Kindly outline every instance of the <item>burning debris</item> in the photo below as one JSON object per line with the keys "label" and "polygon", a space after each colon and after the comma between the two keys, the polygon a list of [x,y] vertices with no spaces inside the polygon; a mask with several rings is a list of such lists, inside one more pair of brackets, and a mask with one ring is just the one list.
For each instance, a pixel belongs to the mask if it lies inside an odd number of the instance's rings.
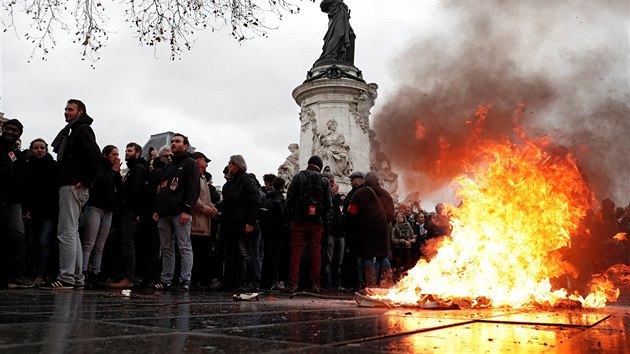
{"label": "burning debris", "polygon": [[[482,139],[476,145],[476,164],[469,165],[466,174],[457,177],[454,182],[458,199],[462,201],[459,207],[450,207],[452,235],[443,238],[435,256],[431,260],[421,259],[395,287],[382,292],[371,292],[370,298],[394,304],[444,308],[524,307],[535,306],[568,308],[591,307],[603,307],[607,301],[615,301],[620,293],[606,276],[594,277],[588,294],[584,297],[562,288],[554,289],[551,280],[578,272],[562,258],[560,250],[571,246],[572,239],[594,201],[593,195],[570,153],[552,146],[546,138],[536,141],[530,140],[521,129],[515,129],[521,141],[515,144],[506,138],[499,140]],[[488,110],[484,109],[477,122],[482,122]]]}

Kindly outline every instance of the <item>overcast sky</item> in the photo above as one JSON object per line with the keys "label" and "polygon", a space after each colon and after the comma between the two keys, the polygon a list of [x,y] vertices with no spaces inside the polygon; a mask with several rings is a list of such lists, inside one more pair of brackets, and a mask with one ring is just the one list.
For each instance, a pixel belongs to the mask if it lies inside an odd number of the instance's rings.
{"label": "overcast sky", "polygon": [[[118,32],[111,35],[108,46],[101,51],[99,62],[92,63],[81,60],[78,47],[72,46],[67,37],[59,36],[59,45],[42,61],[39,54],[28,64],[32,46],[25,39],[20,40],[9,31],[3,34],[2,91],[0,109],[7,117],[20,119],[26,128],[22,140],[26,143],[39,136],[50,142],[64,125],[63,110],[67,98],[78,98],[84,101],[94,121],[93,125],[99,145],[114,144],[120,148],[132,140],[144,145],[151,134],[170,130],[188,135],[192,145],[212,159],[208,169],[215,177],[215,183],[222,183],[221,172],[231,154],[243,154],[250,170],[258,175],[276,171],[289,153],[287,145],[299,141],[298,107],[291,95],[292,90],[302,83],[313,63],[320,55],[327,24],[327,15],[319,10],[319,2],[301,1],[301,12],[296,15],[286,15],[275,30],[269,31],[268,38],[257,38],[239,44],[231,38],[228,31],[200,33],[192,50],[182,54],[181,60],[171,61],[166,46],[155,55],[153,49],[139,46],[124,24],[116,25],[116,18],[109,22]],[[352,13],[351,23],[357,34],[355,65],[363,71],[367,82],[378,82],[383,98],[391,85],[388,64],[410,38],[423,34],[426,28],[443,26],[435,17],[436,4],[419,1],[390,1],[347,0]]]}
{"label": "overcast sky", "polygon": [[[270,30],[268,38],[257,38],[239,44],[225,31],[199,33],[191,51],[182,53],[181,60],[171,61],[167,46],[157,50],[139,45],[126,25],[113,15],[109,26],[116,31],[100,54],[101,59],[94,63],[81,60],[80,49],[71,44],[69,38],[59,34],[59,45],[42,61],[39,54],[28,64],[32,46],[26,40],[17,38],[10,30],[2,34],[1,92],[0,109],[7,117],[20,119],[25,127],[23,140],[26,144],[38,136],[50,142],[64,125],[63,110],[67,98],[79,98],[86,103],[100,147],[110,143],[122,149],[130,140],[144,144],[152,134],[170,130],[188,135],[192,145],[212,159],[208,169],[214,176],[215,184],[223,184],[221,172],[231,154],[242,154],[256,176],[276,171],[289,153],[287,145],[299,141],[298,107],[291,95],[292,90],[303,82],[307,72],[320,54],[328,18],[319,8],[319,2],[301,1],[298,15],[286,15],[276,30]],[[351,23],[357,35],[355,64],[363,73],[365,81],[379,84],[379,95],[371,117],[382,120],[388,112],[384,107],[400,98],[400,87],[414,87],[430,92],[442,76],[468,64],[465,56],[449,54],[464,43],[478,42],[480,48],[492,48],[492,52],[484,53],[488,58],[519,54],[521,58],[509,61],[516,72],[535,71],[546,75],[544,67],[553,67],[559,78],[570,76],[571,64],[581,60],[572,53],[588,53],[602,43],[613,41],[616,61],[598,89],[621,90],[619,97],[628,99],[630,67],[628,63],[628,2],[624,0],[599,2],[574,1],[452,1],[391,0],[345,0],[352,12]],[[506,39],[519,47],[501,50],[501,46],[484,43],[485,37],[467,38],[473,31],[468,25],[483,16],[488,16],[488,23],[500,18],[499,32],[527,30],[526,35],[511,35]],[[382,125],[378,132],[391,153],[391,141]],[[485,97],[485,101],[472,104],[471,111],[479,104],[492,103],[492,97]],[[517,4],[516,11],[503,10],[505,4]],[[433,71],[425,68],[440,62],[443,68]],[[413,177],[399,165],[406,180]],[[549,31],[555,26],[567,31]],[[394,164],[408,163],[394,158]],[[565,90],[557,94],[573,95]],[[532,54],[527,48],[538,48]],[[404,151],[412,157],[415,151]]]}

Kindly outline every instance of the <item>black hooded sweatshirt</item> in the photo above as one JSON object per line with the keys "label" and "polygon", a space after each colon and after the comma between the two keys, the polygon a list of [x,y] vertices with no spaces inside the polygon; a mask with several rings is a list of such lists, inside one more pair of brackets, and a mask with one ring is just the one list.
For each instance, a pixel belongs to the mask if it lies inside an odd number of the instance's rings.
{"label": "black hooded sweatshirt", "polygon": [[[83,115],[74,122],[69,123],[64,129],[71,128],[64,144],[62,156],[58,155],[59,169],[59,173],[58,177],[61,185],[74,185],[78,183],[85,187],[89,187],[95,178],[97,169],[99,168],[101,153],[96,141],[95,135],[91,127],[93,120],[87,115]],[[59,151],[56,147],[54,151]]]}

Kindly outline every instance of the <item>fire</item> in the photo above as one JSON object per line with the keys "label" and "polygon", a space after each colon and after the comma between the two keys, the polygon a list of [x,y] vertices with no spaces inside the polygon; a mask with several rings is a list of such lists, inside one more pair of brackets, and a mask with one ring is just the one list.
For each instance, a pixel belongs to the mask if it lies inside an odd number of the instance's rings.
{"label": "fire", "polygon": [[479,141],[477,163],[468,168],[467,174],[455,178],[456,195],[462,202],[461,207],[450,207],[452,235],[443,239],[434,258],[430,260],[421,259],[395,287],[371,297],[401,304],[425,305],[428,293],[432,300],[464,302],[471,307],[523,307],[536,304],[553,306],[563,301],[576,301],[587,307],[603,307],[607,300],[615,301],[619,294],[605,278],[592,283],[590,294],[585,298],[562,289],[552,290],[551,279],[562,277],[575,271],[560,258],[558,250],[571,245],[571,236],[591,205],[592,194],[569,153],[551,150],[546,141],[536,142],[526,140],[520,146],[504,141]]}
{"label": "fire", "polygon": [[626,241],[627,239],[627,234],[625,233],[618,233],[612,238],[618,241]]}
{"label": "fire", "polygon": [[426,127],[421,124],[420,122],[416,122],[416,131],[415,135],[417,140],[421,140],[425,138],[426,136]]}

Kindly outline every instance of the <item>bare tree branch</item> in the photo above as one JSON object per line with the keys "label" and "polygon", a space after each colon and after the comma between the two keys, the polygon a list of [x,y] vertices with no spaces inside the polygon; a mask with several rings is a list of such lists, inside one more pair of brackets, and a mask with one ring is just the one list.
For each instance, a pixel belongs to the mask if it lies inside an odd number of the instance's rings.
{"label": "bare tree branch", "polygon": [[[124,20],[134,28],[138,39],[143,45],[154,46],[165,44],[169,46],[171,59],[179,58],[183,51],[191,49],[197,32],[209,29],[214,32],[228,28],[233,38],[240,42],[251,38],[267,36],[268,31],[274,29],[268,22],[282,19],[284,13],[295,14],[300,10],[295,2],[304,0],[127,0],[122,3]],[[99,60],[98,51],[105,46],[111,33],[106,27],[109,17],[105,14],[106,8],[101,0],[0,0],[6,15],[2,17],[4,31],[11,27],[16,34],[32,42],[34,46],[31,58],[37,53],[41,52],[43,61],[51,49],[59,43],[55,34],[61,31],[73,37],[72,42],[78,44],[82,49],[81,55],[84,59]],[[26,15],[30,22],[30,31],[20,35],[15,20],[19,15]],[[118,6],[109,2],[110,7]],[[68,24],[74,22],[73,26]]]}

